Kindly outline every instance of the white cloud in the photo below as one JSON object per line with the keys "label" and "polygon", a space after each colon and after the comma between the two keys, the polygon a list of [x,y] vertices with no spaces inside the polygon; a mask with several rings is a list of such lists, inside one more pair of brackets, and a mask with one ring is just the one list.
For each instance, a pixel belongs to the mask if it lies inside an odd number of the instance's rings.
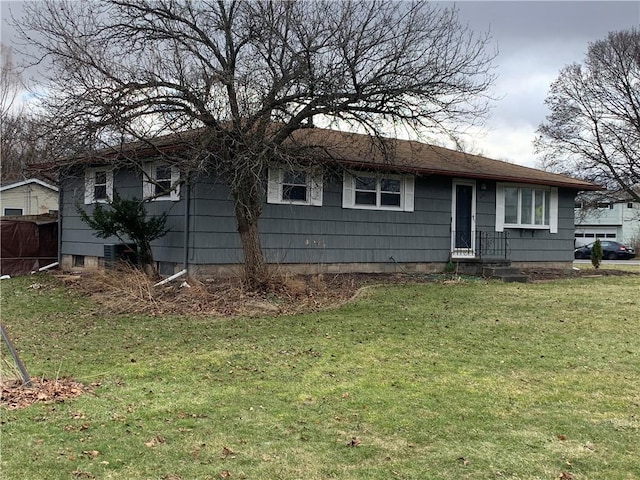
{"label": "white cloud", "polygon": [[472,153],[478,154],[492,158],[530,167],[538,168],[539,166],[534,154],[533,142],[535,135],[536,126],[524,123],[517,125],[516,124],[504,124],[493,125],[491,131],[487,132],[477,132],[468,141],[467,146]]}
{"label": "white cloud", "polygon": [[609,32],[640,25],[640,1],[464,1],[455,4],[459,11],[461,20],[468,23],[471,29],[477,32],[490,32],[499,49],[499,53],[496,59],[498,78],[493,93],[498,100],[483,132],[476,129],[466,143],[474,153],[533,167],[539,166],[539,162],[534,153],[533,144],[536,129],[548,113],[544,102],[551,84],[558,76],[562,67],[575,62],[582,62],[587,51],[589,43],[605,38]]}

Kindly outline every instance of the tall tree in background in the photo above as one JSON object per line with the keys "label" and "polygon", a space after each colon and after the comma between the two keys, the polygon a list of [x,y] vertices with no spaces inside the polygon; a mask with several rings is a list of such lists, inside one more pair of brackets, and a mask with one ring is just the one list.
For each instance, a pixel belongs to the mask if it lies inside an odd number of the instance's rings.
{"label": "tall tree in background", "polygon": [[610,33],[607,38],[590,44],[583,64],[572,64],[562,69],[558,78],[551,86],[550,93],[545,101],[551,112],[539,127],[536,142],[537,151],[543,155],[543,162],[547,168],[579,175],[616,191],[622,191],[636,201],[640,201],[640,29],[633,29]]}
{"label": "tall tree in background", "polygon": [[14,64],[10,48],[0,43],[0,115],[3,119],[10,113],[13,108],[21,88],[22,84],[19,74]]}
{"label": "tall tree in background", "polygon": [[[27,92],[19,68],[14,64],[11,49],[4,45],[0,45],[0,151],[1,167],[0,174],[3,181],[21,180],[31,175],[27,170],[29,165],[47,161],[63,149],[63,142],[58,134],[52,136],[55,132],[47,123],[45,117],[37,113],[38,109],[25,105],[21,100],[20,95]],[[64,136],[65,141],[69,140],[68,136]]]}
{"label": "tall tree in background", "polygon": [[313,120],[352,126],[379,139],[389,126],[421,132],[443,131],[454,135],[457,127],[475,123],[487,113],[487,91],[493,80],[493,54],[486,51],[489,37],[475,35],[458,22],[456,10],[424,1],[411,2],[369,1],[272,1],[100,0],[83,2],[48,0],[29,4],[21,24],[24,38],[39,49],[38,61],[50,61],[46,106],[62,129],[85,137],[84,147],[104,145],[114,147],[130,139],[148,141],[154,136],[200,128],[201,134],[186,156],[171,159],[184,171],[215,171],[228,185],[235,204],[235,214],[244,254],[245,278],[251,286],[259,286],[267,274],[257,226],[263,200],[267,166],[297,158],[290,138],[296,130],[313,125]]}
{"label": "tall tree in background", "polygon": [[20,176],[24,159],[21,153],[20,140],[23,127],[23,111],[17,104],[18,96],[22,87],[22,81],[13,61],[11,49],[4,45],[0,44],[0,145],[1,175],[3,180],[10,179],[15,179]]}

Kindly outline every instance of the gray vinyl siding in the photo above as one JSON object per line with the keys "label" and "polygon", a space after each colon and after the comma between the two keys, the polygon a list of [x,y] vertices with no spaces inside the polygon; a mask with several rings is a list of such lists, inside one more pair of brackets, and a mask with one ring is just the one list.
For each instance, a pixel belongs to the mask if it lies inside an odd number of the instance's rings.
{"label": "gray vinyl siding", "polygon": [[375,210],[366,210],[342,208],[342,183],[334,178],[325,180],[323,207],[292,205],[266,205],[262,216],[260,225],[265,253],[269,261],[277,263],[348,263],[423,262],[446,261],[448,251],[450,214],[443,210],[445,206],[450,210],[450,187],[440,180],[428,179],[417,179],[415,186],[415,212]]}
{"label": "gray vinyl siding", "polygon": [[[451,235],[452,180],[448,177],[430,176],[415,178],[414,212],[350,209],[342,208],[342,185],[340,177],[325,176],[322,206],[265,204],[259,222],[263,249],[268,262],[274,263],[313,264],[333,263],[446,262],[450,255]],[[231,199],[228,188],[208,177],[198,179],[189,189],[189,209],[188,262],[194,265],[221,265],[242,263],[243,256]],[[559,229],[556,235],[543,230],[508,229],[512,261],[571,261],[573,254],[574,228],[573,212],[575,191],[559,190]],[[83,222],[76,211],[76,203],[90,213],[94,206],[84,204],[84,174],[64,180],[62,240],[61,254],[103,257],[105,243],[118,243],[119,239],[98,239]],[[155,201],[147,204],[148,214],[157,214],[168,208],[170,233],[153,243],[155,261],[181,264],[184,258],[186,190],[183,186],[180,201]],[[495,231],[495,182],[478,180],[476,184],[476,229]],[[127,170],[118,170],[114,176],[114,189],[122,196],[142,197],[142,181],[140,175]]]}
{"label": "gray vinyl siding", "polygon": [[[103,256],[104,250],[102,246],[106,243],[115,243],[120,241],[116,239],[99,239],[81,219],[77,209],[81,208],[89,214],[93,211],[93,205],[84,205],[84,174],[81,170],[69,175],[61,182],[61,187],[64,191],[63,201],[60,207],[62,216],[61,241],[60,250],[61,254],[92,256]],[[114,184],[128,181],[127,177],[116,173],[114,177]]]}
{"label": "gray vinyl siding", "polygon": [[[259,223],[263,249],[268,262],[275,263],[312,263],[391,262],[390,256],[398,262],[419,262],[446,261],[448,250],[450,214],[441,210],[447,205],[450,211],[450,186],[436,180],[420,180],[416,181],[415,212],[342,209],[342,183],[335,178],[325,179],[322,206],[265,204]],[[222,185],[200,180],[192,191],[190,261],[196,264],[232,264],[242,261],[242,252],[228,189]]]}
{"label": "gray vinyl siding", "polygon": [[[62,216],[62,223],[60,253],[64,255],[78,255],[103,257],[105,244],[122,243],[117,237],[111,237],[106,239],[98,238],[93,232],[82,220],[78,211],[78,207],[91,214],[95,208],[95,204],[84,205],[84,172],[75,172],[64,179],[61,183],[64,190],[63,202],[61,206]],[[147,211],[150,215],[157,214],[168,208],[170,213],[167,225],[171,230],[169,234],[155,242],[153,250],[157,260],[176,262],[182,262],[182,241],[184,202],[157,201],[146,204]],[[135,197],[142,198],[142,176],[126,169],[121,169],[114,172],[114,192],[125,198]]]}
{"label": "gray vinyl siding", "polygon": [[220,183],[216,183],[206,178],[201,179],[192,186],[191,191],[189,255],[189,261],[194,264],[234,264],[242,261],[242,250],[239,235],[237,231],[233,205],[228,188]]}

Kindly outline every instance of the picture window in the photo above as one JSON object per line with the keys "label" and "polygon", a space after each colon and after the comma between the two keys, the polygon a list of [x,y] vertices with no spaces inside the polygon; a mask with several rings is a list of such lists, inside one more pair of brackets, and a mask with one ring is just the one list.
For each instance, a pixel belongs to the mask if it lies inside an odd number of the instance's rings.
{"label": "picture window", "polygon": [[343,208],[350,208],[413,211],[414,181],[414,176],[386,175],[382,176],[368,173],[361,173],[351,174],[345,173],[343,188]]}
{"label": "picture window", "polygon": [[554,187],[518,184],[504,184],[498,183],[496,191],[496,231],[504,231],[504,228],[537,229],[543,229],[548,230],[552,233],[557,233],[558,223],[558,189]]}

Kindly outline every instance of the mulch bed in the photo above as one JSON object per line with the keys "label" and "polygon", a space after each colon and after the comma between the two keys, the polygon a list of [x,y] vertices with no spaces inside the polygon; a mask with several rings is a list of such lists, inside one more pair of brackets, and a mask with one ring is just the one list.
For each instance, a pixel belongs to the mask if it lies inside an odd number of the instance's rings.
{"label": "mulch bed", "polygon": [[539,268],[533,268],[531,269],[524,269],[523,273],[529,275],[532,281],[558,280],[574,278],[586,278],[610,276],[638,276],[638,273],[629,271],[608,269],[577,269],[579,270],[569,269]]}

